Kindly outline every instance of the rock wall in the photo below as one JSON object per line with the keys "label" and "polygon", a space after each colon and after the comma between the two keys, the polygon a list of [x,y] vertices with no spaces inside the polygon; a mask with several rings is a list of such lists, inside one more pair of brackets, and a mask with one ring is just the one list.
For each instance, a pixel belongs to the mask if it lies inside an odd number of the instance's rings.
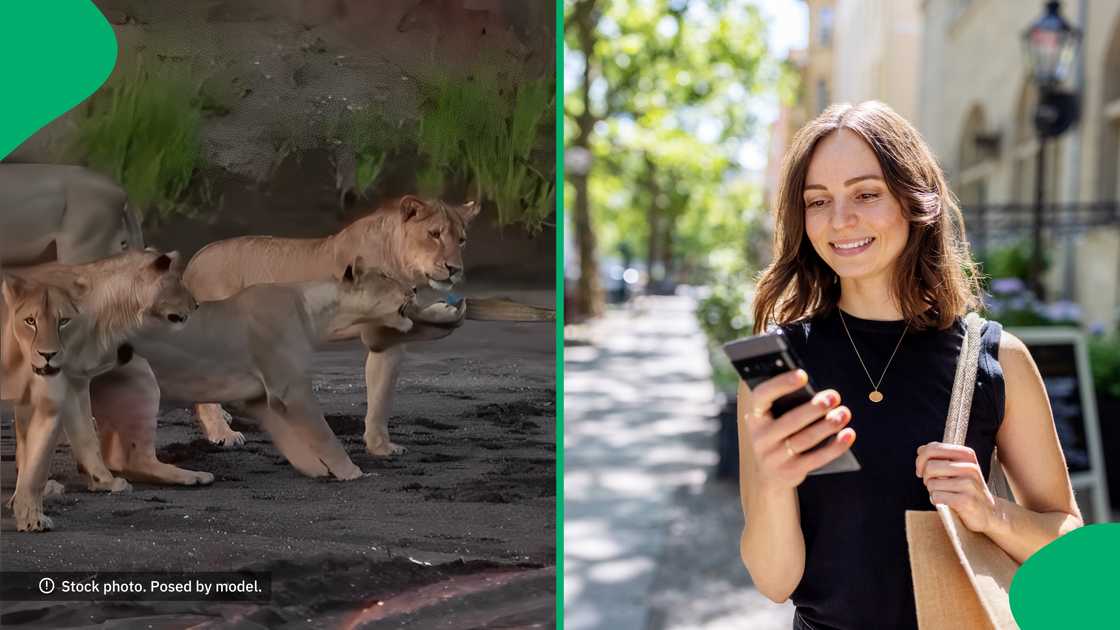
{"label": "rock wall", "polygon": [[[372,108],[386,121],[403,127],[418,119],[422,85],[440,76],[461,77],[484,65],[513,80],[555,74],[555,4],[549,0],[152,0],[95,0],[115,29],[120,47],[115,74],[127,71],[140,61],[183,70],[222,106],[220,114],[205,116],[202,129],[203,174],[208,182],[204,203],[194,216],[144,226],[150,242],[190,253],[212,240],[247,233],[305,236],[328,234],[378,202],[380,198],[414,191],[416,156],[389,165],[367,200],[346,194],[352,186],[352,163],[343,139],[331,137],[330,127],[348,112]],[[476,277],[510,267],[508,261],[519,261],[515,277],[551,282],[554,275],[554,230],[550,228],[533,238],[517,227],[499,228],[485,218],[472,230],[470,263]],[[34,136],[11,156],[9,161],[58,162],[74,126],[73,111]],[[552,166],[555,151],[544,145],[540,155]]]}

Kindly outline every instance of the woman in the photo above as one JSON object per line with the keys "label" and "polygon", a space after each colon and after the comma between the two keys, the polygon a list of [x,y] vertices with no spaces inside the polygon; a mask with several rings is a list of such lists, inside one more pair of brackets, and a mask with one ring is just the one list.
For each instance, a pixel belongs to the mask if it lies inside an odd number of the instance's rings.
{"label": "woman", "polygon": [[[982,352],[965,447],[943,444],[942,438],[967,311],[980,307],[980,291],[964,234],[962,216],[928,147],[909,123],[880,102],[833,105],[798,133],[784,163],[776,217],[774,262],[760,276],[754,308],[756,334],[772,322],[780,325],[805,368],[739,391],[741,495],[746,524],[741,539],[741,557],[759,591],[778,603],[790,598],[798,606],[793,627],[808,629],[916,628],[916,618],[904,523],[905,510],[932,510],[934,504],[948,504],[970,530],[984,533],[1019,563],[1059,536],[1082,525],[1041,377],[1024,343],[991,321],[982,328]],[[985,485],[994,446],[1019,504],[993,498]],[[772,401],[800,387],[810,375],[818,392],[812,401],[775,418],[769,413]],[[862,467],[858,472],[806,476],[850,447]],[[805,452],[833,433],[838,438],[820,450]]]}

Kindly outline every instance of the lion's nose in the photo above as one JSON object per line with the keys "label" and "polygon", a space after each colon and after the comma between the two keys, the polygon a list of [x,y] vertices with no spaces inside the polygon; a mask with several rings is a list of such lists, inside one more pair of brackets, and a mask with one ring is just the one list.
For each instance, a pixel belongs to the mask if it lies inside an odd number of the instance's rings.
{"label": "lion's nose", "polygon": [[461,271],[463,267],[459,267],[448,264],[445,264],[450,276],[454,276],[458,275]]}
{"label": "lion's nose", "polygon": [[174,313],[172,313],[167,316],[167,318],[170,322],[176,324],[183,323],[187,321],[187,316]]}

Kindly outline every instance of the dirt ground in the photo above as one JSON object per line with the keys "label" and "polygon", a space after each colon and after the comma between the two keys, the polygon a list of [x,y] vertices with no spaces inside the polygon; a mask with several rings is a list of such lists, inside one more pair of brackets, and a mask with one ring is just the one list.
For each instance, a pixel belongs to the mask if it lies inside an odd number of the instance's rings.
{"label": "dirt ground", "polygon": [[[0,625],[67,627],[108,622],[110,627],[182,627],[188,625],[254,627],[497,627],[554,625],[556,480],[555,335],[553,325],[470,322],[447,339],[410,347],[390,420],[391,436],[409,451],[390,460],[365,454],[362,439],[365,398],[360,343],[335,344],[317,355],[315,387],[331,425],[366,476],[348,483],[300,477],[253,424],[235,421],[248,440],[242,449],[225,451],[206,442],[186,406],[165,404],[159,423],[159,449],[162,460],[216,474],[215,484],[201,489],[134,484],[133,492],[110,495],[87,493],[67,450],[61,447],[54,460],[54,477],[66,485],[67,494],[47,499],[46,512],[54,518],[55,531],[39,534],[16,533],[10,509],[5,509],[0,527],[0,567],[5,571],[269,571],[273,577],[272,603],[5,603],[0,608]],[[5,501],[14,487],[14,457],[9,410],[4,411],[2,487]],[[466,292],[466,296],[501,294],[536,305],[553,306],[552,291]],[[375,601],[382,605],[361,615]]]}

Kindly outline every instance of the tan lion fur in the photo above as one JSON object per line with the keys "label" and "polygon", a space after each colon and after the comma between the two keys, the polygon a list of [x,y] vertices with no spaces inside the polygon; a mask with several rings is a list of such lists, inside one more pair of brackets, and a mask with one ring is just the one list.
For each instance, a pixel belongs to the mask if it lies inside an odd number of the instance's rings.
{"label": "tan lion fur", "polygon": [[[331,475],[345,481],[362,475],[328,425],[314,397],[309,371],[314,350],[332,338],[338,331],[360,324],[384,326],[407,333],[413,323],[402,314],[416,295],[410,287],[364,265],[360,257],[335,280],[255,285],[223,300],[204,302],[182,330],[168,331],[164,326],[149,326],[133,339],[137,350],[148,358],[157,376],[162,395],[172,399],[212,403],[231,402],[244,404],[247,415],[257,419],[272,437],[274,443],[300,473],[311,476]],[[101,395],[110,400],[114,393],[108,388]]]}
{"label": "tan lion fur", "polygon": [[[178,326],[185,322],[197,304],[181,282],[181,264],[177,253],[163,254],[151,249],[127,252],[83,265],[66,265],[54,263],[18,270],[20,275],[38,282],[58,286],[80,286],[86,289],[70,292],[82,317],[76,318],[63,373],[64,380],[75,402],[74,413],[63,413],[63,425],[79,467],[89,476],[91,489],[122,490],[129,486],[124,480],[114,477],[111,470],[129,479],[146,481],[156,479],[185,484],[211,483],[214,476],[159,463],[154,456],[154,444],[147,446],[131,427],[126,427],[127,436],[122,440],[118,434],[122,427],[103,426],[100,437],[93,423],[93,408],[90,398],[90,379],[120,366],[122,345],[145,324],[158,323],[165,326]],[[31,412],[27,407],[16,406],[17,421]],[[112,446],[128,443],[130,449],[126,453],[114,452]]]}
{"label": "tan lion fur", "polygon": [[[407,196],[389,202],[333,235],[316,239],[296,239],[255,236],[240,237],[211,244],[196,253],[188,265],[183,281],[201,302],[223,299],[248,286],[265,283],[323,280],[337,277],[353,257],[362,256],[367,264],[410,284],[446,290],[463,279],[463,249],[468,224],[480,213],[478,204],[458,206]],[[390,441],[387,426],[388,413],[401,359],[401,343],[437,339],[450,334],[462,321],[464,310],[436,304],[424,311],[430,318],[414,318],[414,326],[407,334],[384,326],[362,325],[338,332],[337,339],[360,338],[370,350],[366,363],[367,405],[365,440],[369,453],[387,456],[404,450]],[[228,427],[228,415],[215,405],[199,405],[199,419],[209,440],[229,446],[241,443],[244,438]]]}

